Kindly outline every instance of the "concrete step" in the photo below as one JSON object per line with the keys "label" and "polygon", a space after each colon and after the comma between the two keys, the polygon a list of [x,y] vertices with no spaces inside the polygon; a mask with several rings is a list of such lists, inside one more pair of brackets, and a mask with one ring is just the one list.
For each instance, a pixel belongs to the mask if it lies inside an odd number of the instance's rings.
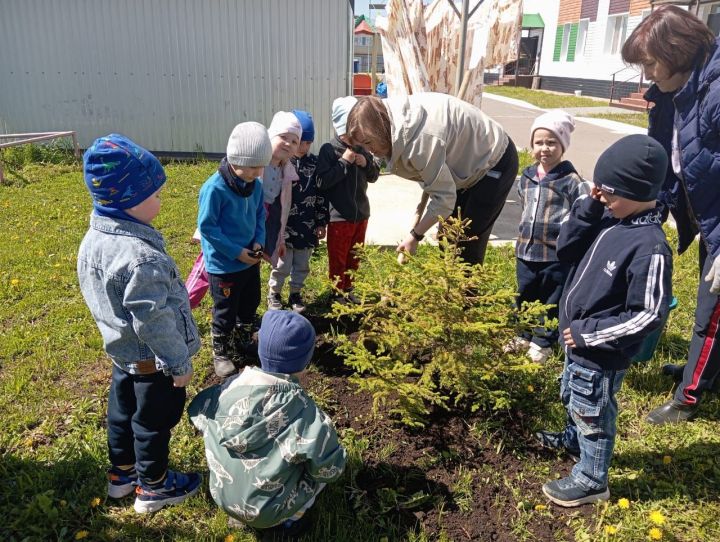
{"label": "concrete step", "polygon": [[634,111],[644,112],[650,107],[654,104],[649,104],[643,100],[642,103],[633,103],[634,101],[629,102],[624,98],[618,102],[614,101],[611,106]]}
{"label": "concrete step", "polygon": [[639,107],[646,108],[648,103],[644,99],[630,98],[622,98],[619,102],[628,105],[638,106]]}

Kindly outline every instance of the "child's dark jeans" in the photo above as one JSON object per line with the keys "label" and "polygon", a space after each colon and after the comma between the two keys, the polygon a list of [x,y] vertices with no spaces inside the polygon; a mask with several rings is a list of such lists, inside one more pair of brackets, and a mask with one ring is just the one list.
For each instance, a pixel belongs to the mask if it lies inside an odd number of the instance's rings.
{"label": "child's dark jeans", "polygon": [[130,374],[113,364],[107,416],[109,457],[113,466],[135,465],[141,481],[155,481],[163,476],[168,466],[169,444],[172,429],[180,420],[183,414],[186,395],[185,388],[177,388],[173,386],[173,378],[160,371],[148,375]]}
{"label": "child's dark jeans", "polygon": [[[563,262],[537,262],[529,261],[518,258],[516,262],[516,274],[518,287],[517,305],[519,309],[523,302],[530,302],[537,301],[549,305],[556,305],[547,311],[545,319],[558,319],[558,307],[566,280],[570,270],[570,264]],[[538,327],[529,332],[523,333],[523,337],[543,348],[550,347],[558,341],[558,328],[550,328]]]}
{"label": "child's dark jeans", "polygon": [[594,490],[606,488],[608,483],[608,473],[613,452],[617,428],[616,424],[618,411],[616,395],[622,384],[626,371],[599,371],[587,368],[573,362],[567,356],[561,380],[561,400],[567,411],[568,415],[563,441],[566,448],[575,449],[579,448],[581,452],[580,460],[573,468],[570,476],[583,487]]}
{"label": "child's dark jeans", "polygon": [[212,333],[217,336],[222,335],[226,336],[232,333],[237,322],[248,324],[253,322],[261,299],[260,272],[260,264],[257,264],[238,272],[226,274],[209,274],[210,290],[213,299],[212,324]]}

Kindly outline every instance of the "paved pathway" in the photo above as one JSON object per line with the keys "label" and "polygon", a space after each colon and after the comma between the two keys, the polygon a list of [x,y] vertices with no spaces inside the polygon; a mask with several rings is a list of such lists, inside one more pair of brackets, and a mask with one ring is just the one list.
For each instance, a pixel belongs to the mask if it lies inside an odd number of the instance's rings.
{"label": "paved pathway", "polygon": [[[394,246],[406,236],[411,226],[416,205],[422,195],[418,184],[392,175],[382,175],[376,183],[369,185],[368,194],[371,205],[371,216],[366,237],[368,244]],[[571,160],[582,176],[591,180],[597,158],[604,149],[623,136],[634,133],[645,133],[644,129],[622,123],[601,119],[594,119],[576,116],[576,127],[571,140],[571,145],[566,157]],[[544,111],[528,103],[513,99],[485,93],[483,99],[483,110],[502,125],[519,148],[529,147],[529,131],[534,119]],[[520,214],[520,207],[516,197],[516,189],[512,189],[502,213],[494,227],[491,242],[497,244],[513,242],[516,237]],[[584,114],[588,108],[581,108],[577,114]],[[608,108],[597,108],[602,111]]]}

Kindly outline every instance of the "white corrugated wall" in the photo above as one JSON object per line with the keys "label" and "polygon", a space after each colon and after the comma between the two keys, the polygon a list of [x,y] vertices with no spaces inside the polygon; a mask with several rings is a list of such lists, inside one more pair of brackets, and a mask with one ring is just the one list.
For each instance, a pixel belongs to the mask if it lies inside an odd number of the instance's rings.
{"label": "white corrugated wall", "polygon": [[275,111],[296,108],[309,110],[316,120],[316,148],[331,137],[330,107],[333,99],[350,92],[352,13],[348,0],[0,0],[0,130],[6,133],[58,130],[77,130],[81,146],[87,147],[94,138],[112,132],[123,133],[152,150],[177,153],[196,152],[222,153],[234,124],[251,119],[268,125]]}

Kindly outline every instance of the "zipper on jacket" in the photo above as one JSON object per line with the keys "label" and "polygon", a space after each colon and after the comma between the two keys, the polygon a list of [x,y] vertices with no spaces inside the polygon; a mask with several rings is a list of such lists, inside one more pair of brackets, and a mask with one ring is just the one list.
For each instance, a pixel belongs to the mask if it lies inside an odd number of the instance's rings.
{"label": "zipper on jacket", "polygon": [[575,283],[575,285],[568,293],[566,297],[565,307],[564,308],[567,321],[569,326],[571,322],[570,316],[568,312],[568,308],[570,300],[572,294],[578,287],[585,273],[588,269],[591,263],[598,245],[601,239],[608,233],[618,225],[616,224],[605,230],[601,233],[599,237],[595,240],[594,245],[592,248],[592,251],[585,267],[580,274],[578,279]]}
{"label": "zipper on jacket", "polygon": [[[682,188],[686,206],[687,207],[689,216],[700,234],[700,238],[705,245],[708,255],[710,252],[710,248],[702,232],[702,230],[692,207],[690,200],[683,169],[683,159],[679,136],[680,134],[679,129],[676,129],[675,122],[676,121],[675,117],[679,116],[677,106],[675,102],[675,96],[673,96],[672,100],[674,108],[673,129],[671,137],[671,153],[672,151],[672,146],[675,142],[675,132],[677,132],[677,150],[679,154],[679,160],[680,174],[678,178]],[[699,123],[699,114],[696,116]]]}

